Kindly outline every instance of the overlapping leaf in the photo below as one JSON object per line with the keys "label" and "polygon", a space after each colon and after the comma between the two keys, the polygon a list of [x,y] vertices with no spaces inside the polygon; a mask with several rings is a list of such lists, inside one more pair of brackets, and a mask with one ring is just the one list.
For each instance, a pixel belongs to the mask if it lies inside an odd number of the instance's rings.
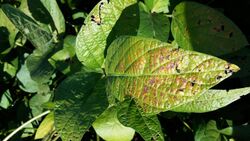
{"label": "overlapping leaf", "polygon": [[186,49],[193,50],[217,56],[225,54],[231,53],[247,45],[248,43],[246,38],[240,30],[231,20],[226,17],[221,13],[211,8],[201,4],[193,2],[183,2],[178,4],[173,11],[173,18],[171,28],[174,37],[177,42],[181,47]]}
{"label": "overlapping leaf", "polygon": [[118,114],[118,118],[123,125],[131,127],[134,129],[142,136],[145,141],[149,141],[153,140],[162,141],[164,140],[163,133],[162,134],[160,123],[156,115],[154,115],[148,116],[144,115],[143,111],[137,106],[133,100],[127,100],[123,102],[122,102],[120,108],[119,106],[120,109],[117,114]]}
{"label": "overlapping leaf", "polygon": [[213,111],[228,105],[229,104],[237,100],[242,96],[250,93],[250,87],[246,87],[246,88],[235,89],[227,91],[228,90],[209,90],[193,101],[182,105],[176,108],[172,109],[173,111],[178,112],[192,112],[199,113]]}
{"label": "overlapping leaf", "polygon": [[171,44],[164,43],[157,40],[138,37],[131,37],[127,36],[125,37],[120,37],[111,44],[108,50],[106,59],[105,68],[108,77],[107,84],[107,93],[113,95],[120,100],[124,100],[126,95],[130,96],[147,112],[157,112],[169,110],[175,107],[191,101],[195,99],[210,88],[217,84],[240,69],[237,66],[215,57],[191,51],[187,51],[177,48],[173,48]]}
{"label": "overlapping leaf", "polygon": [[159,40],[167,42],[168,40],[170,29],[170,23],[168,17],[167,18],[166,14],[160,13],[151,13],[147,7],[141,2],[139,2],[140,16],[140,20],[139,24],[138,33],[137,35],[139,36],[152,38],[159,39]]}
{"label": "overlapping leaf", "polygon": [[[95,8],[90,12],[89,16],[85,19],[85,24],[81,29],[77,37],[76,42],[76,53],[79,60],[87,67],[93,70],[100,70],[104,60],[104,52],[106,45],[107,41],[106,41],[108,36],[116,22],[119,18],[123,10],[127,7],[131,5],[136,3],[136,0],[128,0],[124,1],[120,0],[114,0],[106,1],[108,0],[103,0],[95,6]],[[92,21],[91,19],[92,16]]]}
{"label": "overlapping leaf", "polygon": [[103,84],[103,81],[99,81],[100,75],[93,73],[89,74],[84,72],[79,72],[69,77],[60,84],[56,91],[55,96],[56,109],[55,110],[55,126],[57,130],[61,136],[63,140],[68,141],[70,140],[75,141],[80,141],[83,135],[88,129],[100,114],[106,109],[108,105],[107,98],[105,92],[105,88]]}
{"label": "overlapping leaf", "polygon": [[159,13],[164,12],[162,13],[167,13],[169,12],[169,8],[168,7],[170,4],[169,0],[145,0],[145,3],[152,13]]}
{"label": "overlapping leaf", "polygon": [[128,141],[132,140],[135,133],[134,129],[125,126],[120,123],[117,117],[117,112],[119,108],[120,107],[114,106],[109,108],[93,123],[93,126],[98,135],[104,139],[104,140],[111,141]]}

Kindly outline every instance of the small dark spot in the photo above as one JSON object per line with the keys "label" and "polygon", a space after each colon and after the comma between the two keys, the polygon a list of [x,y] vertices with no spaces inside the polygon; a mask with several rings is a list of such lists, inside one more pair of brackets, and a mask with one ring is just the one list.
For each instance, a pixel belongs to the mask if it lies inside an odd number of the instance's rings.
{"label": "small dark spot", "polygon": [[201,69],[198,69],[198,72],[201,72]]}
{"label": "small dark spot", "polygon": [[230,69],[225,69],[224,73],[227,74],[232,73],[234,72]]}
{"label": "small dark spot", "polygon": [[96,17],[93,15],[91,15],[91,18],[94,19]]}
{"label": "small dark spot", "polygon": [[229,34],[229,38],[232,38],[233,34],[233,32],[230,32]]}
{"label": "small dark spot", "polygon": [[105,3],[101,2],[100,5],[103,5]]}
{"label": "small dark spot", "polygon": [[221,30],[224,31],[224,25],[221,25]]}
{"label": "small dark spot", "polygon": [[185,91],[183,90],[185,89],[181,88],[179,89],[178,90],[178,91],[183,92]]}
{"label": "small dark spot", "polygon": [[191,82],[191,83],[192,88],[195,84],[195,80]]}
{"label": "small dark spot", "polygon": [[95,19],[91,19],[91,21],[95,22]]}
{"label": "small dark spot", "polygon": [[219,80],[223,77],[220,75],[219,75],[215,78],[218,80]]}
{"label": "small dark spot", "polygon": [[101,23],[97,23],[97,25],[101,25]]}
{"label": "small dark spot", "polygon": [[200,25],[201,25],[201,20],[198,20],[197,24]]}

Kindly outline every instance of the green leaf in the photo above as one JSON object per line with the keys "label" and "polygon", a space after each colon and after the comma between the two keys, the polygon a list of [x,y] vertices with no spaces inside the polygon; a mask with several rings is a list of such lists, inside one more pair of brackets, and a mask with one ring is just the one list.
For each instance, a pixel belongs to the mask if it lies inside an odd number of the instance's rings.
{"label": "green leaf", "polygon": [[59,34],[61,34],[65,32],[65,21],[62,13],[57,4],[56,0],[41,0],[41,1],[48,11],[49,12],[52,19],[55,27],[56,27],[58,35]]}
{"label": "green leaf", "polygon": [[170,4],[169,0],[144,0],[145,2],[145,3],[149,9],[150,9],[151,13],[167,13],[169,12],[169,8],[168,7]]}
{"label": "green leaf", "polygon": [[11,105],[13,101],[13,100],[9,91],[10,90],[6,90],[2,95],[0,101],[0,107],[5,108],[3,109],[7,109],[10,105],[11,107]]}
{"label": "green leaf", "polygon": [[240,140],[245,141],[249,140],[250,136],[249,132],[250,130],[250,126],[248,123],[247,125],[245,124],[243,125],[229,127],[219,130],[220,133],[228,136],[234,137],[237,139],[235,140]]}
{"label": "green leaf", "polygon": [[195,133],[195,141],[221,141],[221,136],[219,130],[217,128],[216,121],[212,120],[211,120],[207,123],[203,123],[199,124],[199,128],[198,129]]}
{"label": "green leaf", "polygon": [[162,133],[160,124],[156,115],[149,116],[145,116],[143,112],[137,106],[133,100],[127,100],[122,103],[121,104],[120,109],[118,112],[118,118],[121,123],[126,126],[131,127],[137,131],[142,137],[145,141],[149,141],[153,140],[162,141],[164,140],[163,133]]}
{"label": "green leaf", "polygon": [[236,25],[229,19],[219,12],[211,8],[201,4],[193,2],[183,2],[178,4],[173,11],[173,18],[171,28],[174,37],[178,44],[184,49],[193,50],[217,56],[230,53],[240,49],[248,44],[247,39]]}
{"label": "green leaf", "polygon": [[39,86],[37,82],[33,80],[32,79],[30,75],[30,73],[27,67],[26,63],[24,63],[21,67],[17,74],[17,77],[18,79],[21,83],[21,85],[19,85],[20,88],[26,92],[33,93],[38,91],[39,90]]}
{"label": "green leaf", "polygon": [[6,62],[4,63],[4,67],[3,71],[8,73],[11,77],[14,77],[16,74],[17,68],[11,64],[10,64]]}
{"label": "green leaf", "polygon": [[16,35],[18,32],[18,31],[8,18],[6,16],[3,12],[1,8],[0,11],[0,20],[1,18],[0,27],[0,43],[1,45],[0,50],[0,54],[7,54],[10,50],[15,44],[15,39]]}
{"label": "green leaf", "polygon": [[183,50],[184,49],[175,48],[170,44],[147,38],[125,36],[119,38],[112,43],[108,49],[105,66],[105,70],[108,78],[107,81],[107,93],[110,95],[114,95],[118,100],[123,101],[127,95],[135,99],[136,103],[143,107],[144,111],[149,113],[154,112],[166,111],[195,99],[203,93],[223,80],[232,75],[232,72],[235,72],[239,70],[237,66],[215,57],[196,52]]}
{"label": "green leaf", "polygon": [[[81,29],[78,35],[77,34],[76,45],[76,54],[79,60],[87,67],[93,70],[99,71],[100,73],[104,58],[104,51],[106,47],[106,41],[110,33],[112,28],[115,24],[116,22],[119,18],[123,10],[127,7],[131,6],[131,5],[136,3],[136,0],[128,0],[124,1],[120,0],[110,0],[109,2],[106,0],[102,0],[104,1],[99,2],[90,13],[88,17],[85,20],[85,24]],[[96,22],[92,21],[91,20],[91,16],[94,16]],[[100,4],[103,3],[103,5]]]}
{"label": "green leaf", "polygon": [[62,82],[58,87],[55,93],[55,101],[56,105],[55,114],[55,126],[57,130],[61,136],[62,140],[67,141],[71,140],[74,141],[80,141],[83,135],[88,129],[100,114],[107,108],[108,104],[103,80],[96,82],[100,79],[100,75],[95,73],[91,73],[79,72],[69,77]]}
{"label": "green leaf", "polygon": [[111,141],[131,141],[133,138],[135,132],[132,128],[128,127],[126,127],[120,123],[118,119],[117,118],[117,106],[114,106],[109,108],[100,116],[98,118],[93,124],[93,126],[98,135],[104,139],[104,140]]}
{"label": "green leaf", "polygon": [[3,5],[2,8],[3,11],[6,15],[21,33],[25,35],[30,42],[38,49],[42,52],[46,52],[49,48],[53,39],[51,33],[48,32],[42,29],[33,19],[29,17],[19,10],[9,5]]}
{"label": "green leaf", "polygon": [[209,90],[204,93],[199,97],[193,101],[182,105],[176,108],[172,109],[172,111],[179,112],[190,112],[199,113],[213,111],[226,106],[235,101],[239,99],[240,99],[241,96],[246,95],[250,93],[250,87],[245,87],[247,88],[233,89],[228,91],[226,90]]}
{"label": "green leaf", "polygon": [[54,127],[54,113],[52,112],[46,116],[39,126],[36,132],[35,136],[35,140],[37,139],[41,139],[45,137],[51,132],[53,131]]}
{"label": "green leaf", "polygon": [[153,38],[163,41],[167,42],[168,40],[170,29],[170,23],[168,18],[165,14],[159,13],[150,13],[146,6],[141,2],[139,2],[140,14],[140,20],[138,32],[138,36]]}

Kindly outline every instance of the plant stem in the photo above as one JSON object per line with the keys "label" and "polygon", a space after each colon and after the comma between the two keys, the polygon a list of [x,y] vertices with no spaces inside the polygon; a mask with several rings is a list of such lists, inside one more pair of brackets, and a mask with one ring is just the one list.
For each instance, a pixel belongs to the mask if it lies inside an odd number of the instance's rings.
{"label": "plant stem", "polygon": [[45,115],[48,115],[46,114],[50,113],[49,109],[48,111],[46,111],[35,117],[26,122],[19,127],[11,133],[4,139],[3,140],[3,141],[7,141],[18,132],[21,130],[30,123]]}

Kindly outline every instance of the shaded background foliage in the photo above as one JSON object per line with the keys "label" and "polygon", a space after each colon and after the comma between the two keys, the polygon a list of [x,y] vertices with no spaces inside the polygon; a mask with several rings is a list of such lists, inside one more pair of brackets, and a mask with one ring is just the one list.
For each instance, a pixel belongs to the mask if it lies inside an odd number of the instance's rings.
{"label": "shaded background foliage", "polygon": [[[228,124],[232,123],[232,126],[236,126],[249,123],[250,115],[250,106],[249,104],[250,96],[248,95],[228,106],[212,112],[199,114],[189,114],[169,112],[161,113],[158,117],[160,120],[163,131],[166,135],[165,138],[171,140],[194,140],[195,133],[194,130],[198,129],[202,126],[206,126],[206,123],[211,120],[215,120],[217,123],[217,128],[220,129],[227,127]],[[14,77],[5,72],[0,72],[0,93],[3,94],[8,87],[11,97],[11,105],[6,109],[0,108],[0,138],[5,137],[10,132],[23,122],[27,121],[32,115],[30,114],[32,110],[30,106],[30,101],[34,95],[23,91],[20,89],[19,84]],[[250,13],[250,3],[248,0],[244,0],[236,2],[235,0],[195,0],[198,2],[205,4],[218,10],[225,14],[229,18],[240,28],[250,42],[250,18],[248,18],[248,13]],[[66,30],[62,38],[66,37],[66,35],[76,35],[79,31],[87,15],[99,1],[97,0],[59,0],[57,1],[66,21]],[[0,56],[1,61],[0,66],[1,70],[3,70],[4,66],[1,62],[6,62],[10,63],[14,66],[19,67],[21,63],[16,63],[25,61],[24,53],[31,53],[34,49],[30,42],[25,42],[25,48],[19,47],[13,48],[8,54]],[[250,76],[248,75],[241,79],[234,77],[226,80],[213,88],[219,89],[229,89],[249,86],[250,82]],[[248,45],[247,48],[239,51],[240,55],[238,57],[234,55],[223,56],[226,60],[230,60],[233,64],[235,60],[239,60],[243,63],[238,65],[241,67],[245,67],[250,66],[249,59],[249,52],[250,48]],[[6,46],[10,46],[8,42],[6,42],[11,35],[5,27],[0,27],[0,45],[5,44]],[[250,138],[249,135],[244,133],[249,128],[240,128],[236,130],[239,140],[246,140]],[[53,79],[56,80],[50,87],[52,89],[66,77],[65,75],[58,71],[58,75]],[[94,131],[91,127],[88,133],[84,135],[83,140],[96,140],[96,135]],[[34,138],[29,135],[25,138],[20,139],[20,137],[25,131],[19,133],[11,140],[31,140]],[[13,5],[20,6],[20,1],[2,0],[0,4],[8,3]],[[182,0],[171,0],[170,11]],[[142,140],[141,135],[136,134],[133,140]],[[67,63],[78,62],[77,59],[70,59],[65,62]],[[35,122],[33,127],[37,128],[40,124]],[[57,62],[57,65],[63,66],[64,62]],[[47,14],[46,14],[40,18],[44,19]],[[23,38],[20,34],[18,38]],[[250,74],[248,70],[245,74]],[[80,69],[76,67],[76,71]],[[170,37],[171,40],[174,37]]]}

